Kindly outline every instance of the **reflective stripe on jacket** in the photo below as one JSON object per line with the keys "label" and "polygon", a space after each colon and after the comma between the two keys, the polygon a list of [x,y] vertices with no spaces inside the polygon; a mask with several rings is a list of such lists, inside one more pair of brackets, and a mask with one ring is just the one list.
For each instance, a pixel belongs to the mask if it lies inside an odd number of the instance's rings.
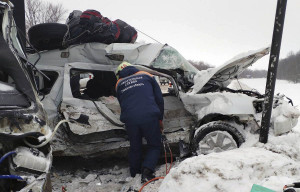
{"label": "reflective stripe on jacket", "polygon": [[156,117],[160,120],[164,119],[163,118],[164,108],[164,103],[160,87],[154,78],[151,74],[143,71],[139,71],[139,70],[132,66],[128,66],[120,72],[120,78],[116,84],[117,97],[119,101],[121,108],[121,115],[120,120],[125,123],[128,121],[142,122],[144,118]]}

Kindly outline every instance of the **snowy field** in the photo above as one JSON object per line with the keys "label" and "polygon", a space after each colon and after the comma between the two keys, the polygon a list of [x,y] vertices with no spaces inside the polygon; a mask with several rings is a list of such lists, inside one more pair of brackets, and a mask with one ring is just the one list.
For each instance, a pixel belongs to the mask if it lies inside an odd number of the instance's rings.
{"label": "snowy field", "polygon": [[[246,137],[246,142],[238,149],[221,153],[216,153],[189,158],[181,162],[176,161],[174,166],[164,180],[160,180],[150,184],[143,189],[143,192],[226,192],[250,192],[251,188],[253,184],[258,184],[278,192],[282,191],[283,185],[295,182],[300,181],[300,122],[290,133],[280,136],[274,137],[271,129],[268,144],[258,143],[259,135],[248,134]],[[128,169],[124,160],[124,162],[98,169],[93,169],[61,170],[54,167],[52,177],[53,191],[62,191],[62,186],[66,187],[67,191],[78,192],[83,191],[90,192],[106,192],[110,191],[115,192],[126,192],[132,185],[136,191],[141,187],[139,174],[134,178],[130,178]],[[278,80],[276,84],[276,89],[275,93],[283,93],[290,98],[292,98],[295,106],[300,105],[300,84],[294,84],[286,81]],[[255,88],[260,92],[264,94],[265,84],[265,79],[242,79],[239,81]],[[165,176],[165,165],[163,164],[157,167],[156,176]]]}

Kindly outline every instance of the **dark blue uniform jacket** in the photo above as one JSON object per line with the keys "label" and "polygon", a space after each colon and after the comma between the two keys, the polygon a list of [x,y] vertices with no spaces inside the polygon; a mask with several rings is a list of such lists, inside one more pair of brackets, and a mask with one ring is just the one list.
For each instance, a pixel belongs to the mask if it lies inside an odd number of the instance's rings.
{"label": "dark blue uniform jacket", "polygon": [[162,95],[161,90],[158,84],[152,75],[146,72],[139,70],[132,66],[128,66],[119,73],[120,78],[116,85],[117,97],[121,106],[121,115],[120,120],[125,123],[128,122],[142,123],[145,118],[152,118],[157,117],[157,119],[162,120],[164,112],[164,101]]}

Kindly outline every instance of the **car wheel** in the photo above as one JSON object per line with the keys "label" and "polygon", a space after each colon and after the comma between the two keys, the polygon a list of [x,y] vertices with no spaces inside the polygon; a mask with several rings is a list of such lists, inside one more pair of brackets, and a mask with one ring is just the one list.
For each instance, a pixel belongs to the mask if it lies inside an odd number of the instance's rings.
{"label": "car wheel", "polygon": [[39,51],[46,50],[51,50],[61,48],[62,46],[63,37],[64,37],[67,31],[67,25],[63,24],[55,23],[42,23],[44,24],[40,24],[32,26],[28,31],[28,35],[30,43],[34,46],[33,47]]}
{"label": "car wheel", "polygon": [[233,126],[227,123],[219,121],[215,121],[217,122],[210,122],[206,124],[203,125],[197,129],[194,135],[194,137],[192,141],[192,151],[198,155],[201,154],[208,154],[214,152],[221,152],[230,150],[238,148],[241,144],[245,141],[243,135]]}

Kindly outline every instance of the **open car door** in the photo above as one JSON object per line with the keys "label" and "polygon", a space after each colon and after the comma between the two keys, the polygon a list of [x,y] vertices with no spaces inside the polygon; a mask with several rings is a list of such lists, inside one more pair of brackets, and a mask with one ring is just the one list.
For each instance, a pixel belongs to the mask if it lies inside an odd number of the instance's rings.
{"label": "open car door", "polygon": [[77,63],[70,63],[65,65],[64,77],[63,98],[60,110],[66,119],[70,121],[68,125],[69,130],[76,142],[90,142],[88,143],[100,142],[115,139],[126,138],[127,136],[123,123],[119,119],[121,110],[117,99],[115,96],[114,87],[116,80],[114,73],[113,66],[107,65],[84,63]]}

